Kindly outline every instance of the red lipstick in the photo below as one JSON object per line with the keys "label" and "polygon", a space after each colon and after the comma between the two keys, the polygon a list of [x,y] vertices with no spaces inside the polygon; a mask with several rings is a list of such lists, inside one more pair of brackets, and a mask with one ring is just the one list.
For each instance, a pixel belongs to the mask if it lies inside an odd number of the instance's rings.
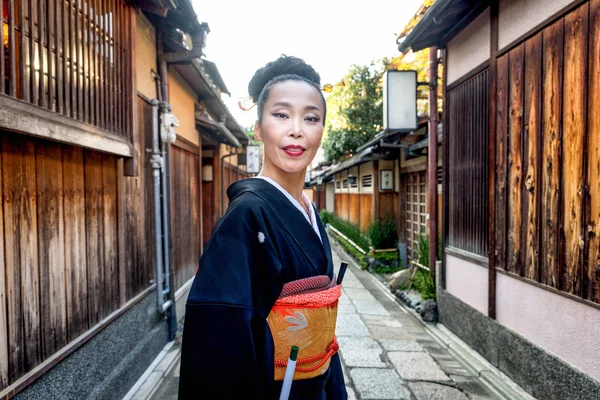
{"label": "red lipstick", "polygon": [[282,148],[285,153],[289,156],[293,157],[297,157],[301,156],[304,152],[305,150],[306,149],[301,146],[295,145],[289,145]]}

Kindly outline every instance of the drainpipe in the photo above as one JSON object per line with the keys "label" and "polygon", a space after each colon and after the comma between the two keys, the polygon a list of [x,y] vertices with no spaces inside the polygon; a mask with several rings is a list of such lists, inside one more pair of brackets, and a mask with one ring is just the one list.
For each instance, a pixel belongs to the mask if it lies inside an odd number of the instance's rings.
{"label": "drainpipe", "polygon": [[437,93],[438,61],[437,54],[438,50],[435,46],[430,48],[429,73],[429,110],[430,118],[429,122],[428,155],[428,186],[429,228],[429,261],[430,273],[435,283],[435,269],[437,258],[438,247],[437,220],[437,195],[438,197],[437,188],[438,140],[438,128]]}
{"label": "drainpipe", "polygon": [[225,194],[224,181],[224,159],[228,157],[230,157],[237,154],[237,147],[234,152],[226,154],[221,157],[221,164],[220,162],[221,172],[221,217],[224,213],[224,198]]}
{"label": "drainpipe", "polygon": [[[162,297],[166,296],[169,304],[167,316],[169,341],[174,340],[177,330],[177,320],[175,304],[174,290],[171,290],[171,285],[170,278],[173,268],[170,262],[170,224],[169,209],[170,199],[169,195],[170,191],[169,158],[170,154],[169,145],[159,140],[160,145],[159,150],[163,163],[161,171],[161,197],[162,197],[160,214],[162,221],[162,248],[164,249],[163,258],[163,272],[165,279],[165,286],[162,290]],[[158,92],[159,96],[160,115],[153,120],[157,123],[162,120],[162,113],[171,111],[168,101],[169,97],[168,90],[168,67],[166,62],[163,57],[164,54],[162,44],[163,31],[159,30],[156,38],[156,42],[158,57],[158,82],[159,88]],[[156,131],[157,139],[160,137],[160,132]]]}
{"label": "drainpipe", "polygon": [[[151,101],[152,107],[152,122],[153,132],[152,139],[152,157],[150,161],[153,172],[153,186],[155,229],[155,245],[156,267],[156,279],[157,309],[160,315],[164,314],[172,304],[171,300],[165,301],[165,292],[163,288],[164,261],[163,256],[163,245],[162,241],[163,233],[163,228],[161,206],[162,208],[161,193],[161,170],[164,170],[164,159],[160,148],[159,127],[159,102],[155,99]],[[168,253],[168,248],[164,250]]]}

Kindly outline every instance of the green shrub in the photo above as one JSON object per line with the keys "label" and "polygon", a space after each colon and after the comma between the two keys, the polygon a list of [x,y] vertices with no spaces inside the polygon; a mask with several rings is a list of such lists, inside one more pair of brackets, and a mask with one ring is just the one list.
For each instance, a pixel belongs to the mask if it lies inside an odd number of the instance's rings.
{"label": "green shrub", "polygon": [[[412,280],[413,287],[419,292],[423,300],[436,298],[435,284],[433,280],[432,275],[429,271],[424,270],[415,266],[418,270],[415,274]],[[422,234],[418,237],[417,250],[416,248],[417,256],[417,262],[426,267],[430,268],[429,263],[429,236]],[[438,245],[438,249],[442,246]]]}
{"label": "green shrub", "polygon": [[353,224],[347,221],[341,219],[336,216],[332,213],[322,211],[320,215],[324,223],[323,217],[325,217],[329,223],[361,248],[365,251],[368,251],[370,244],[369,239],[363,235],[359,228]]}
{"label": "green shrub", "polygon": [[322,209],[320,213],[320,218],[323,224],[324,225],[325,225],[331,221],[331,217],[333,214],[329,212],[325,209]]}
{"label": "green shrub", "polygon": [[393,251],[395,252],[382,252],[376,253],[374,254],[374,258],[379,261],[386,264],[391,264],[393,260],[398,260],[399,262],[399,256],[397,251]]}
{"label": "green shrub", "polygon": [[418,268],[412,280],[413,288],[419,292],[423,300],[431,299],[435,299],[436,297],[435,285],[428,271]]}
{"label": "green shrub", "polygon": [[397,244],[397,233],[395,221],[392,217],[387,217],[382,221],[376,221],[369,227],[369,235],[372,245],[376,249],[382,249],[395,248]]}

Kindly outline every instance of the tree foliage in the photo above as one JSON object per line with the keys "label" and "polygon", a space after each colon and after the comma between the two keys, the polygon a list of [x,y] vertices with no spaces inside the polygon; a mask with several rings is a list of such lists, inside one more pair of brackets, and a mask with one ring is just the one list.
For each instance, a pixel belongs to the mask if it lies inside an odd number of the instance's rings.
{"label": "tree foliage", "polygon": [[355,150],[369,140],[381,130],[383,120],[382,97],[382,74],[385,68],[384,63],[380,61],[364,66],[353,65],[343,80],[346,86],[336,87],[327,100],[328,116],[325,132],[326,136],[323,145],[325,156],[328,161],[339,161],[354,154]]}

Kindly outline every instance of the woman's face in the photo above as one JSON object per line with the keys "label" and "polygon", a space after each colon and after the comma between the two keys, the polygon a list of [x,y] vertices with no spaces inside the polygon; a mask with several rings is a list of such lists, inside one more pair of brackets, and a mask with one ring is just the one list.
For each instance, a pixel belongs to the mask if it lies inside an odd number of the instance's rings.
{"label": "woman's face", "polygon": [[262,121],[255,124],[255,137],[264,144],[264,159],[265,167],[274,167],[284,172],[291,173],[303,172],[313,159],[320,145],[324,128],[322,119],[324,111],[322,99],[318,90],[306,82],[291,80],[275,84],[271,89],[263,110]]}

